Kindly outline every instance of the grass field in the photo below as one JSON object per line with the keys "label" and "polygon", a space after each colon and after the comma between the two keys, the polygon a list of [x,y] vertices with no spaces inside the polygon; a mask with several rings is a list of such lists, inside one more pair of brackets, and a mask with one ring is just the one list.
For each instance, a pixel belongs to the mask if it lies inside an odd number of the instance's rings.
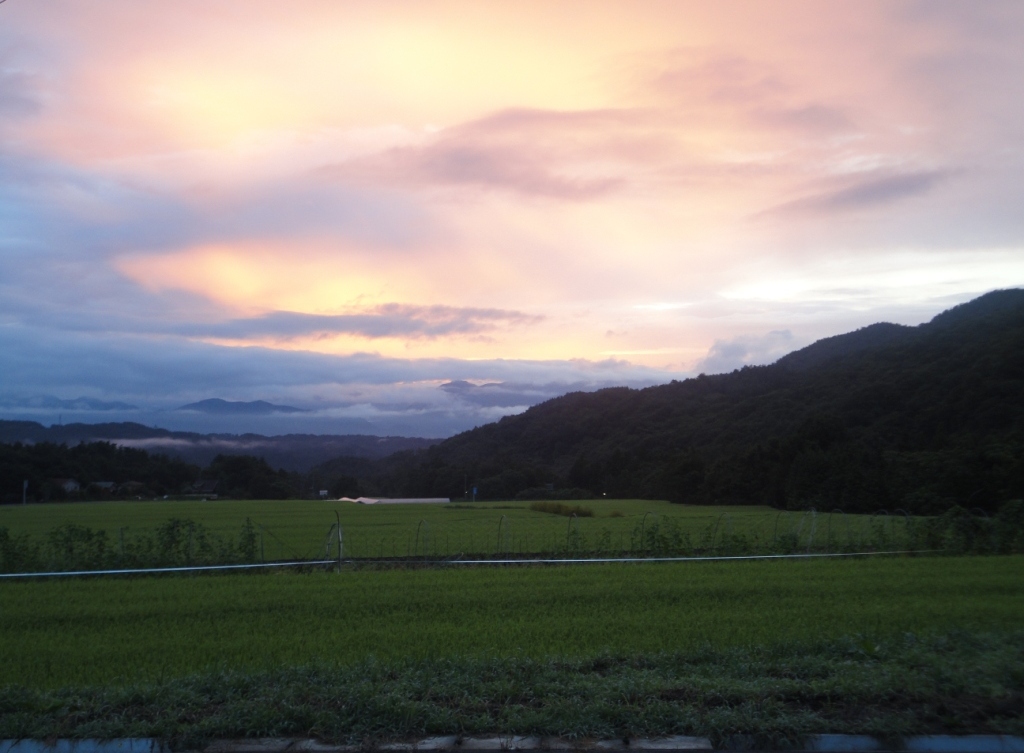
{"label": "grass field", "polygon": [[869,541],[876,546],[901,545],[907,522],[902,515],[855,516],[838,513],[781,512],[765,507],[716,507],[686,506],[646,500],[599,500],[575,502],[593,511],[593,517],[570,518],[531,510],[528,502],[431,505],[389,505],[365,506],[346,503],[298,500],[276,501],[207,501],[89,502],[0,507],[0,525],[15,535],[26,534],[40,539],[57,526],[71,523],[107,532],[112,541],[150,531],[171,518],[192,519],[227,539],[235,538],[248,518],[260,533],[261,555],[268,560],[307,559],[325,555],[328,534],[338,515],[343,528],[346,557],[395,557],[571,551],[618,552],[738,546],[743,549],[766,549],[785,539],[797,548],[855,548]]}
{"label": "grass field", "polygon": [[903,632],[1012,629],[1024,624],[1024,557],[893,558],[847,561],[767,561],[649,565],[445,570],[360,570],[331,573],[21,582],[0,582],[0,685],[12,683],[34,688],[151,681],[218,669],[264,670],[319,661],[344,665],[371,656],[383,661],[448,657],[583,657],[688,651],[703,646],[723,647],[824,640],[855,634],[890,635]]}

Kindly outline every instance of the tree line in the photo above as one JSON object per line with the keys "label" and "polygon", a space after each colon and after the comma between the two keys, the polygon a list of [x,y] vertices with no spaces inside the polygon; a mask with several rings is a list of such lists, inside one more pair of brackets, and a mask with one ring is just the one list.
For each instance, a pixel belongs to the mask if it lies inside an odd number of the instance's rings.
{"label": "tree line", "polygon": [[0,503],[41,502],[83,499],[147,499],[155,497],[188,495],[254,499],[282,499],[304,495],[306,481],[301,474],[274,469],[262,458],[243,455],[219,455],[204,467],[162,455],[101,441],[71,445],[46,442],[0,444]]}

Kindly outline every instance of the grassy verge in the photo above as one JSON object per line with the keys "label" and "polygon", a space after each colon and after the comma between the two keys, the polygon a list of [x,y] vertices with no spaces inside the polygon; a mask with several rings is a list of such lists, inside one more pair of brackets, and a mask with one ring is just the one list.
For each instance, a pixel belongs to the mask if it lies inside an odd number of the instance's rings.
{"label": "grassy verge", "polygon": [[919,733],[1024,733],[1024,632],[994,634],[954,632],[922,638],[911,634],[880,640],[863,636],[837,641],[634,656],[601,655],[575,660],[518,658],[413,660],[390,662],[366,660],[342,667],[321,664],[262,672],[212,672],[179,679],[106,688],[39,690],[11,687],[0,690],[0,738],[156,736],[171,741],[174,748],[191,748],[213,738],[296,736],[365,744],[415,735],[505,733],[600,737],[682,734],[707,736],[719,745],[738,735],[765,750],[796,746],[804,735],[827,732],[868,733],[892,739]]}

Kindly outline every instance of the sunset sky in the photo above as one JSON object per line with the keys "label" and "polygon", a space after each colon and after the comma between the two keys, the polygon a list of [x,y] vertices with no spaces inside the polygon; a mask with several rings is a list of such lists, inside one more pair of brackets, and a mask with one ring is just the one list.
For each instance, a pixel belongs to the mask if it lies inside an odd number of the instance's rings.
{"label": "sunset sky", "polygon": [[[1018,2],[447,2],[8,0],[0,5],[0,417],[57,421],[127,420],[197,430],[448,435],[568,391],[618,384],[645,385],[772,361],[815,340],[883,320],[914,325],[993,288],[1024,286],[1024,4]],[[172,410],[207,397],[272,401],[312,412],[237,421]],[[101,400],[85,411],[41,398]]]}

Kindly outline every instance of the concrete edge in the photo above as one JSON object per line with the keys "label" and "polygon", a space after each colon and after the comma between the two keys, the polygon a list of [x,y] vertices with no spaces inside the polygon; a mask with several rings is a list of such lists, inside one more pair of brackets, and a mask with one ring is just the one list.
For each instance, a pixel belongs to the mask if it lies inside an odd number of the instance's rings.
{"label": "concrete edge", "polygon": [[[1024,753],[1024,737],[1004,735],[967,735],[963,736],[943,735],[919,735],[905,738],[898,750],[910,753]],[[805,750],[823,753],[868,753],[890,750],[892,746],[876,737],[863,735],[815,735],[805,739]]]}
{"label": "concrete edge", "polygon": [[[604,740],[590,739],[572,740],[534,736],[459,737],[452,735],[432,737],[413,741],[380,743],[372,747],[330,744],[308,739],[274,738],[217,741],[206,747],[201,753],[368,753],[372,750],[382,753],[497,753],[523,751],[553,751],[607,753],[682,753],[713,750],[710,741],[702,737],[676,736],[622,740]],[[905,738],[898,747],[875,737],[863,735],[822,734],[805,737],[804,750],[819,753],[883,753],[894,749],[908,753],[1024,753],[1024,737],[1005,735],[922,735]],[[148,738],[126,738],[109,740],[86,739],[78,740],[61,739],[50,741],[28,740],[0,740],[0,753],[172,753],[164,741]]]}

